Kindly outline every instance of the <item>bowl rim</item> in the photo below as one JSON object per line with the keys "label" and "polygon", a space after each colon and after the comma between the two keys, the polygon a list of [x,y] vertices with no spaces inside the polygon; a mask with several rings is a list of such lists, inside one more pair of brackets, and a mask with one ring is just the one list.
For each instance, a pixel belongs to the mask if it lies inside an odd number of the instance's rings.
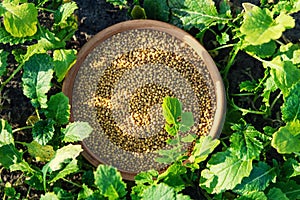
{"label": "bowl rim", "polygon": [[[213,83],[216,97],[216,108],[212,125],[209,134],[214,139],[219,137],[221,133],[224,124],[226,112],[226,104],[225,91],[223,81],[219,71],[212,58],[206,50],[193,36],[181,29],[173,25],[163,22],[155,20],[144,19],[140,20],[132,20],[121,22],[104,29],[99,32],[85,43],[78,53],[76,62],[68,72],[63,83],[62,90],[65,95],[69,97],[69,101],[71,106],[71,112],[70,121],[73,122],[72,103],[73,88],[76,76],[82,64],[91,51],[92,51],[101,43],[117,33],[135,29],[150,29],[164,32],[173,36],[192,47],[202,59],[205,64]],[[106,164],[101,162],[95,154],[91,152],[84,142],[81,142],[84,150],[82,154],[91,164],[97,167],[100,164]],[[134,180],[134,176],[138,173],[127,172],[129,171],[119,170],[125,180]]]}

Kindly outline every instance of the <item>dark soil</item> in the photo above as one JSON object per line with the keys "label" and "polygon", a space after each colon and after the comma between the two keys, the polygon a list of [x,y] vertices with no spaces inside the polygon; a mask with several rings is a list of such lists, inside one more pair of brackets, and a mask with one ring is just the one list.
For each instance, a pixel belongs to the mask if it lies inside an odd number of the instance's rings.
{"label": "dark soil", "polygon": [[[77,12],[79,23],[79,29],[71,42],[67,44],[68,48],[74,48],[78,50],[94,35],[105,28],[112,25],[129,19],[126,9],[120,10],[105,2],[105,0],[75,0],[79,8]],[[21,78],[22,74],[20,73],[7,85],[0,99],[0,112],[1,118],[6,119],[15,128],[25,126],[27,118],[34,113],[34,109],[31,105],[30,101],[23,94],[21,84]],[[259,78],[263,77],[263,69],[260,63],[244,53],[239,53],[235,63],[230,72],[230,87],[232,89],[231,93],[237,93],[239,90],[239,82],[250,79],[250,77]],[[16,172],[11,173],[6,170],[2,170],[0,173],[0,184],[2,185],[9,181],[21,195],[21,198],[38,199],[43,192],[33,189],[26,188],[25,179],[20,173]],[[300,13],[296,13],[294,16],[297,20],[297,24],[295,29],[286,32],[286,39],[295,42],[299,42],[300,17]],[[276,127],[276,122],[271,122],[268,124],[261,124],[265,121],[251,116],[247,116],[247,121],[251,123],[259,130],[266,125]],[[23,131],[15,134],[15,140],[20,141],[31,141],[31,136],[30,132]],[[247,99],[236,98],[235,100],[238,105],[245,108],[252,106]],[[196,199],[202,198],[194,188],[190,189],[188,188],[185,192],[191,195]],[[225,51],[218,56],[214,58],[217,62],[227,57],[228,55],[229,51]],[[82,175],[77,175],[69,178],[75,182],[82,179]],[[232,2],[241,8],[241,1],[236,0]],[[92,167],[88,164],[82,168],[91,169]],[[15,64],[11,61],[10,65],[12,71]],[[274,115],[276,115],[280,108],[274,109]],[[71,185],[65,185],[64,188],[67,189]],[[128,182],[129,186],[134,184],[132,182]],[[4,192],[0,191],[0,198]],[[211,44],[208,40],[206,44]],[[260,1],[254,1],[255,4]]]}

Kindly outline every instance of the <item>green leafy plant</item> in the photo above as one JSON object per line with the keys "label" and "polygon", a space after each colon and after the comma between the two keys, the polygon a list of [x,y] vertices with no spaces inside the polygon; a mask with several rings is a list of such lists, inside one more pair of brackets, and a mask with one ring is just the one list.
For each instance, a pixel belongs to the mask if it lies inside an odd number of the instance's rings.
{"label": "green leafy plant", "polygon": [[[163,107],[163,114],[166,121],[165,126],[165,130],[174,138],[167,141],[169,145],[173,146],[173,148],[166,150],[159,150],[158,153],[161,156],[156,158],[157,162],[165,163],[170,165],[166,171],[160,174],[158,171],[152,170],[146,172],[142,172],[135,177],[136,186],[133,187],[131,195],[132,199],[161,199],[165,198],[172,199],[190,199],[190,197],[180,193],[185,187],[194,185],[194,181],[198,178],[194,175],[195,170],[200,170],[200,163],[206,160],[210,153],[218,146],[219,142],[217,139],[213,140],[210,136],[203,136],[198,139],[196,135],[190,134],[184,137],[181,136],[180,132],[185,132],[190,130],[194,123],[192,112],[182,112],[182,104],[178,99],[167,96],[163,100],[162,109]],[[194,144],[192,152],[187,152],[187,149],[183,149],[182,143],[192,143],[194,140]]]}
{"label": "green leafy plant", "polygon": [[[228,59],[221,70],[227,91],[227,98],[230,105],[229,112],[239,112],[243,115],[262,115],[267,119],[271,117],[274,107],[280,105],[280,100],[283,96],[283,104],[281,104],[281,119],[283,126],[272,128],[268,126],[263,128],[264,132],[257,131],[254,127],[243,120],[232,125],[228,143],[223,142],[225,150],[212,155],[208,161],[205,169],[201,171],[200,186],[210,194],[215,194],[219,197],[228,198],[229,190],[236,198],[261,199],[266,199],[273,195],[271,191],[275,191],[280,196],[285,196],[289,193],[287,188],[277,190],[277,184],[283,181],[290,180],[291,177],[284,176],[284,169],[280,166],[284,163],[278,163],[274,158],[272,163],[266,161],[273,147],[277,150],[283,160],[285,160],[291,156],[295,163],[299,162],[298,154],[299,150],[296,145],[299,141],[298,97],[299,73],[298,53],[299,45],[290,43],[285,44],[280,41],[285,30],[295,26],[295,21],[291,14],[300,10],[297,2],[281,2],[279,6],[288,5],[292,7],[283,11],[279,11],[277,5],[261,8],[249,3],[243,3],[244,12],[233,18],[232,13],[228,11],[229,5],[225,7],[226,1],[222,2],[219,13],[214,9],[207,9],[214,3],[206,1],[206,9],[200,10],[208,15],[197,21],[192,21],[193,15],[187,12],[183,15],[176,13],[176,17],[180,19],[185,29],[195,28],[208,27],[200,30],[201,39],[204,31],[216,31],[208,29],[217,24],[221,31],[225,30],[221,38],[225,38],[227,33],[232,40],[234,44],[226,44],[226,39],[222,41],[226,45],[218,47],[214,51],[218,51],[224,48],[233,47]],[[240,90],[249,94],[238,94],[241,98],[245,95],[254,95],[254,102],[261,98],[261,106],[258,110],[238,107],[231,96],[227,77],[239,51],[245,52],[262,63],[265,70],[263,79],[240,82]],[[201,6],[190,7],[185,3],[190,12],[198,10]],[[292,188],[297,187],[299,183],[293,181],[288,183]],[[294,196],[289,199],[299,198],[299,192],[295,192]],[[297,174],[296,167],[292,167],[292,174]],[[216,33],[216,41],[220,38]],[[207,16],[211,21],[207,22]],[[200,13],[196,16],[201,18]],[[277,94],[274,99],[273,94]],[[190,20],[186,20],[188,16]]]}
{"label": "green leafy plant", "polygon": [[[43,54],[50,50],[54,50],[55,69],[54,69],[59,82],[61,81],[68,70],[74,63],[76,52],[75,50],[65,50],[66,41],[70,39],[77,29],[77,23],[73,13],[77,8],[77,5],[73,2],[64,3],[52,10],[43,8],[42,5],[48,1],[37,4],[31,3],[27,3],[27,1],[3,1],[0,5],[0,14],[3,18],[3,26],[0,27],[0,43],[4,44],[17,45],[23,44],[28,41],[33,43],[31,45],[27,45],[27,49],[25,51],[17,46],[11,51],[19,65],[7,79],[2,82],[0,89],[2,91],[5,86],[23,67],[30,57],[36,54]],[[38,11],[46,10],[54,14],[54,22],[53,27],[46,27],[38,22]],[[2,50],[0,52],[1,58],[6,58],[6,59],[1,59],[4,63],[7,58],[7,53]],[[31,41],[34,40],[38,41],[36,43]],[[2,71],[3,71],[6,66],[4,65]]]}
{"label": "green leafy plant", "polygon": [[[81,145],[72,143],[80,142],[90,134],[92,130],[88,123],[82,122],[77,122],[69,123],[70,113],[69,99],[61,92],[51,95],[47,94],[53,85],[53,79],[56,77],[58,82],[62,81],[67,72],[74,63],[76,59],[76,51],[65,49],[66,42],[74,33],[77,27],[76,19],[73,14],[77,6],[74,2],[64,3],[52,9],[41,7],[46,1],[38,3],[29,3],[26,1],[4,1],[0,3],[0,14],[3,18],[3,26],[0,26],[0,43],[10,45],[11,52],[0,49],[1,79],[1,92],[8,83],[22,70],[22,83],[24,95],[29,98],[32,105],[35,109],[35,115],[28,117],[28,126],[20,127],[13,129],[7,120],[0,119],[1,124],[0,141],[0,162],[1,170],[5,169],[11,172],[17,171],[26,177],[26,184],[38,190],[42,190],[46,193],[45,196],[53,196],[51,186],[59,181],[64,180],[68,175],[79,172],[78,162],[77,158],[82,150]],[[48,27],[38,22],[38,11],[44,11],[44,8],[48,12],[54,13],[54,22],[53,27]],[[8,181],[4,187],[0,187],[4,189],[4,199],[18,199],[20,195]],[[13,134],[27,129],[31,129],[32,141],[28,142],[16,141]],[[13,69],[12,73],[7,74],[8,63],[8,57],[11,53],[17,64],[17,68]],[[28,44],[26,49],[22,49],[22,45],[26,42]],[[24,158],[24,154],[29,154],[30,160]],[[17,145],[23,145],[22,149],[17,148]]]}
{"label": "green leafy plant", "polygon": [[[213,0],[193,0],[135,1],[131,4],[126,1],[107,1],[120,8],[133,8],[130,12],[134,18],[150,18],[168,22],[189,31],[205,45],[209,46],[209,51],[214,57],[221,72],[226,89],[228,109],[225,125],[219,139],[187,133],[194,123],[192,113],[182,111],[182,105],[177,98],[165,97],[162,107],[166,123],[165,128],[172,138],[167,141],[168,149],[158,151],[157,161],[168,164],[166,170],[162,172],[151,170],[139,173],[135,178],[135,184],[130,190],[118,171],[110,166],[100,165],[96,168],[82,169],[86,164],[79,156],[82,149],[78,143],[88,136],[92,130],[86,121],[69,123],[70,109],[68,98],[61,92],[48,94],[54,84],[57,88],[76,59],[76,50],[66,49],[66,44],[77,28],[76,18],[73,13],[78,8],[74,2],[39,0],[35,1],[5,0],[0,3],[1,24],[0,29],[0,70],[1,84],[0,88],[1,100],[5,99],[4,92],[6,86],[21,70],[23,93],[30,101],[36,113],[28,117],[27,126],[13,128],[7,120],[0,118],[0,171],[18,172],[25,178],[23,183],[29,187],[28,195],[32,188],[41,192],[41,199],[125,199],[130,195],[131,199],[192,199],[188,195],[191,190],[196,191],[196,198],[221,199],[300,199],[300,161],[299,157],[300,127],[299,107],[300,67],[300,47],[297,42],[289,41],[285,36],[286,30],[295,28],[295,14],[300,11],[300,5],[298,0],[269,1],[261,0],[259,6],[247,2],[238,7],[226,0],[221,0],[217,6]],[[23,198],[13,183],[5,182],[0,177],[0,192],[2,199],[18,199]],[[241,54],[246,55],[259,64],[251,71],[262,70],[261,77],[254,76],[243,66],[236,63]],[[235,66],[250,78],[239,80],[238,93],[231,80],[231,72]],[[27,142],[16,140],[14,135],[22,130],[33,137]],[[53,14],[53,23],[45,24],[39,21],[39,13]],[[82,172],[82,180],[72,181],[67,176]],[[68,191],[61,186],[65,184],[72,184],[72,189]],[[11,59],[17,64],[14,69],[9,64]],[[190,146],[189,152],[183,147]]]}
{"label": "green leafy plant", "polygon": [[175,137],[174,139],[170,139],[166,142],[170,145],[174,147],[168,150],[159,150],[158,153],[162,156],[155,159],[157,162],[166,163],[168,164],[174,162],[179,156],[186,151],[182,148],[182,142],[192,142],[194,139],[196,137],[190,134],[185,137],[181,137],[178,131],[184,132],[188,131],[192,125],[193,127],[194,121],[193,116],[191,112],[186,112],[182,113],[182,105],[180,101],[176,98],[169,97],[165,97],[162,105],[164,118],[166,119],[165,129],[170,135]]}
{"label": "green leafy plant", "polygon": [[[299,83],[300,77],[299,44],[288,41],[284,35],[286,30],[295,28],[295,19],[293,14],[300,11],[299,1],[281,1],[274,3],[261,1],[259,6],[249,3],[243,3],[241,9],[237,9],[229,1],[221,0],[217,8],[213,0],[202,1],[198,0],[192,1],[164,0],[166,1],[145,1],[144,5],[147,17],[171,23],[188,31],[192,29],[200,31],[196,35],[202,43],[207,33],[215,36],[213,41],[207,42],[215,46],[210,51],[214,56],[223,51],[229,52],[227,57],[221,59],[219,66],[225,85],[229,107],[228,115],[223,132],[226,136],[221,137],[222,151],[212,154],[201,173],[199,183],[202,192],[207,198],[226,199],[295,199],[299,198],[299,161]],[[263,70],[263,77],[257,79],[250,75],[250,80],[240,81],[240,93],[234,93],[229,83],[231,69],[241,52],[247,55],[258,62]],[[181,112],[175,112],[172,116],[175,120],[170,117],[166,130],[175,136],[178,130],[176,119]],[[165,160],[179,162],[173,157],[184,158],[184,153],[180,156],[179,150],[175,157],[168,152],[161,152],[163,156],[158,160],[163,159],[168,155],[174,159]],[[265,125],[261,127],[254,127],[251,123],[262,119]],[[246,108],[240,103],[247,100],[250,102]],[[247,122],[243,116],[250,116],[251,122]],[[194,164],[196,166],[201,169],[201,165]],[[176,152],[174,147],[170,152]],[[160,175],[155,174],[155,179]],[[245,66],[237,66],[241,69]],[[192,156],[187,160],[193,160]],[[181,140],[177,139],[177,144]]]}

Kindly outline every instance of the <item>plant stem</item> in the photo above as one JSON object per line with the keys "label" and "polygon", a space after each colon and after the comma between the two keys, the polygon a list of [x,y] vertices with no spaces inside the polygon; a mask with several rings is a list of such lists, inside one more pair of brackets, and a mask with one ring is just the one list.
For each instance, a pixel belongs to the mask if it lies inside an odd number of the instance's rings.
{"label": "plant stem", "polygon": [[275,64],[270,61],[269,61],[262,59],[259,57],[255,55],[251,55],[252,57],[258,60],[263,63],[267,64],[268,66],[268,67],[281,71],[284,69],[280,66]]}
{"label": "plant stem", "polygon": [[230,57],[229,61],[228,61],[226,66],[222,72],[222,73],[225,78],[227,78],[227,76],[231,67],[233,64],[235,60],[235,58],[237,55],[240,49],[240,44],[238,43],[239,44],[234,44],[233,47],[234,47],[230,53]]}
{"label": "plant stem", "polygon": [[236,44],[226,44],[228,45],[223,45],[211,50],[208,51],[211,52],[212,52],[220,50],[226,48],[232,47]]}
{"label": "plant stem", "polygon": [[36,108],[35,111],[38,118],[40,121],[40,117],[38,108]]}
{"label": "plant stem", "polygon": [[49,166],[50,162],[49,162],[43,167],[42,171],[43,177],[43,186],[45,194],[47,191],[47,186],[46,188],[47,184],[46,179],[47,173],[49,170]]}
{"label": "plant stem", "polygon": [[242,112],[242,115],[245,115],[249,113],[253,114],[262,115],[266,115],[267,113],[263,111],[257,111],[248,109],[242,108],[236,105],[233,101],[233,100],[232,98],[229,102],[229,103],[233,108]]}
{"label": "plant stem", "polygon": [[240,45],[238,42],[233,48],[230,53],[230,58],[225,67],[221,72],[222,76],[223,74],[223,79],[226,92],[226,98],[228,102],[232,102],[231,101],[229,98],[229,87],[228,74],[230,69],[234,62],[235,58],[237,55],[240,49]]}
{"label": "plant stem", "polygon": [[205,192],[201,192],[204,197],[208,200],[212,200],[212,198]]}
{"label": "plant stem", "polygon": [[45,11],[53,13],[56,11],[51,9],[40,7],[38,7],[36,8],[42,11]]}
{"label": "plant stem", "polygon": [[244,96],[252,96],[256,94],[252,93],[240,93],[238,94],[231,94],[231,96],[235,96],[239,97]]}
{"label": "plant stem", "polygon": [[30,186],[29,186],[26,196],[27,199],[29,199],[30,191],[32,187]]}
{"label": "plant stem", "polygon": [[272,103],[270,107],[270,112],[272,110],[278,100],[281,98],[282,92],[280,92],[276,97]]}
{"label": "plant stem", "polygon": [[71,184],[80,188],[82,188],[82,186],[67,179],[63,178],[62,177],[63,180]]}
{"label": "plant stem", "polygon": [[15,69],[11,75],[2,83],[0,89],[0,91],[1,93],[7,83],[10,82],[11,79],[14,78],[14,77],[22,68],[24,64],[25,63],[21,63],[17,68],[18,69]]}
{"label": "plant stem", "polygon": [[178,151],[180,152],[182,148],[181,141],[180,140],[179,129],[176,134],[177,139],[178,143]]}
{"label": "plant stem", "polygon": [[12,133],[13,133],[24,130],[33,128],[33,126],[24,126],[26,127],[17,128],[12,131]]}
{"label": "plant stem", "polygon": [[300,153],[298,152],[294,152],[295,155],[300,156]]}
{"label": "plant stem", "polygon": [[263,146],[263,148],[267,148],[268,146],[269,144],[270,146],[271,141],[266,142]]}
{"label": "plant stem", "polygon": [[236,55],[237,57],[238,52],[240,49],[240,45],[238,44],[236,44],[230,53],[230,58],[225,67],[221,72],[222,76],[223,74],[223,79],[225,87],[227,100],[229,101],[229,82],[227,77],[230,69],[234,62]]}

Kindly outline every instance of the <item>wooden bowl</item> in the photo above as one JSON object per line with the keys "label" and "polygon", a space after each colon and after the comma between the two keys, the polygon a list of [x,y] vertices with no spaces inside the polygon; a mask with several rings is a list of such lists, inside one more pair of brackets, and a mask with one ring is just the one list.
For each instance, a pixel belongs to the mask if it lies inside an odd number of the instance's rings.
{"label": "wooden bowl", "polygon": [[172,25],[162,22],[151,20],[133,20],[120,23],[104,29],[87,42],[82,48],[78,54],[76,63],[68,73],[63,85],[63,92],[69,97],[71,105],[71,121],[88,121],[94,130],[90,137],[83,141],[84,157],[91,163],[96,166],[102,163],[114,166],[120,171],[124,179],[133,180],[135,175],[141,171],[145,171],[153,168],[159,171],[166,169],[166,165],[156,163],[154,160],[157,155],[156,150],[169,147],[165,143],[165,139],[169,137],[164,130],[164,120],[162,115],[161,104],[163,97],[168,95],[177,97],[182,103],[184,111],[193,111],[195,123],[190,132],[196,133],[200,135],[209,135],[217,139],[221,132],[225,118],[226,106],[224,87],[220,74],[213,60],[208,53],[198,41],[184,31]]}

